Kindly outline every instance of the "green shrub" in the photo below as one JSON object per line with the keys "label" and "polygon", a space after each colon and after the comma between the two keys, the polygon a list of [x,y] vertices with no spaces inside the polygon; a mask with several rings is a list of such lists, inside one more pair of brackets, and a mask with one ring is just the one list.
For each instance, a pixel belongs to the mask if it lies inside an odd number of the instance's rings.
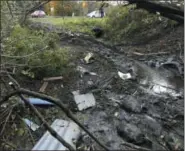
{"label": "green shrub", "polygon": [[151,14],[144,10],[138,9],[134,9],[136,5],[132,5],[127,7],[123,6],[118,6],[114,8],[110,11],[106,20],[106,33],[107,33],[106,37],[113,42],[120,41],[128,37],[138,33],[143,30],[150,28],[150,25],[154,25],[153,24],[158,22],[158,16],[154,14]]}
{"label": "green shrub", "polygon": [[59,40],[59,36],[57,34],[53,33],[44,33],[41,29],[40,31],[36,31],[30,30],[26,28],[23,28],[17,25],[18,26],[15,26],[12,32],[10,37],[8,37],[4,43],[5,44],[5,48],[3,54],[12,57],[3,57],[3,62],[8,62],[8,66],[16,66],[17,68],[16,67],[17,74],[23,74],[32,78],[42,78],[46,76],[55,76],[59,75],[63,73],[68,63],[68,53],[67,48],[61,48],[58,44]]}

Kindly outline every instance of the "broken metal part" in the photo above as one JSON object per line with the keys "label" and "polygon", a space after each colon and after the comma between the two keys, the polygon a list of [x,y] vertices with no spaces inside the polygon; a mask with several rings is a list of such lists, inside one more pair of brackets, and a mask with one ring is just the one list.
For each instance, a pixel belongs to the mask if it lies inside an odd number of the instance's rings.
{"label": "broken metal part", "polygon": [[[59,119],[57,119],[52,123],[51,127],[67,142],[75,149],[76,149],[76,146],[75,141],[76,143],[81,133],[79,128],[75,123],[71,121],[67,121]],[[67,150],[67,148],[56,139],[47,131],[37,143],[33,148],[32,150]]]}

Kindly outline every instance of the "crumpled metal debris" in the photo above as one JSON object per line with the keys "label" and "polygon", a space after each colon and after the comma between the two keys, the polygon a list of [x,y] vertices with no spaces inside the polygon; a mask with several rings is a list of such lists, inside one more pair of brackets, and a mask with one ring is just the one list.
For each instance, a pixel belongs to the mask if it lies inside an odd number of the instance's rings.
{"label": "crumpled metal debris", "polygon": [[[51,126],[58,134],[59,135],[68,143],[76,150],[76,143],[78,139],[80,136],[81,132],[79,126],[75,124],[75,123],[71,121],[67,121],[60,119],[56,119],[52,124]],[[60,142],[56,139],[47,131],[42,137],[36,144],[33,148],[32,150],[67,150],[67,148]]]}

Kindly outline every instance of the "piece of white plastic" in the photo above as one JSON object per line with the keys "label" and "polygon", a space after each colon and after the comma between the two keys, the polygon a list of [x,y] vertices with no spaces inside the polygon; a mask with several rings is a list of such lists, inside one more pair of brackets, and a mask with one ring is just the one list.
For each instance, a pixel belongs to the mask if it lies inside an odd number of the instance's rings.
{"label": "piece of white plastic", "polygon": [[74,96],[74,99],[78,107],[79,111],[83,110],[96,105],[95,99],[92,93],[83,94],[79,94],[79,93],[78,91],[74,91],[72,92]]}
{"label": "piece of white plastic", "polygon": [[23,120],[25,123],[31,130],[35,131],[40,127],[38,125],[26,118],[23,119]]}
{"label": "piece of white plastic", "polygon": [[125,74],[119,71],[118,70],[118,74],[120,78],[124,80],[128,79],[132,79],[130,78],[132,77],[130,73],[127,73]]}

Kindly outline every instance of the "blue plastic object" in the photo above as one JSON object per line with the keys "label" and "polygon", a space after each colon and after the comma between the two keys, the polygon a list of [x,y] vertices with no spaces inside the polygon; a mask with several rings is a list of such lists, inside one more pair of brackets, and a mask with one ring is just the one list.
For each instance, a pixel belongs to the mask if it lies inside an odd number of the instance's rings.
{"label": "blue plastic object", "polygon": [[52,105],[53,107],[54,104],[44,100],[36,98],[30,98],[28,99],[31,104],[36,105],[46,105],[47,107],[47,105],[51,106]]}

